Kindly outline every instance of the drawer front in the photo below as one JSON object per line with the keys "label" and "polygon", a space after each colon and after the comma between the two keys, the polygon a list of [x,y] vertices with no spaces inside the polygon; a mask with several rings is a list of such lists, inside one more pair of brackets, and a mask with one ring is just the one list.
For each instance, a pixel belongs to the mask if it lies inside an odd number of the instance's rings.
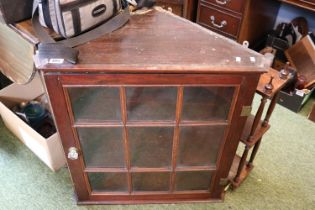
{"label": "drawer front", "polygon": [[202,5],[201,4],[199,8],[198,21],[197,19],[198,24],[199,24],[217,32],[230,37],[237,38],[238,35],[241,22],[241,17],[233,16],[223,11],[218,10],[214,8]]}
{"label": "drawer front", "polygon": [[208,2],[217,6],[227,9],[237,12],[242,13],[243,11],[244,5],[246,2],[246,0],[204,0],[202,1]]}

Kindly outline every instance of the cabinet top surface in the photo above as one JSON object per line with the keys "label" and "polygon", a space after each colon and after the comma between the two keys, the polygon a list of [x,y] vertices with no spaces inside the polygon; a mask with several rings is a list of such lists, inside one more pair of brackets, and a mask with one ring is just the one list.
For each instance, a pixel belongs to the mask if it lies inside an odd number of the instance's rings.
{"label": "cabinet top surface", "polygon": [[39,68],[45,71],[73,71],[77,72],[84,71],[100,71],[147,72],[167,72],[171,73],[182,72],[225,72],[229,73],[240,72],[254,73],[265,71],[263,56],[251,50],[246,48],[235,42],[199,26],[191,22],[164,11],[158,11],[154,10],[143,15],[132,15],[128,23],[121,29],[78,47],[79,51],[79,63],[75,65],[60,65],[44,64],[41,60]]}

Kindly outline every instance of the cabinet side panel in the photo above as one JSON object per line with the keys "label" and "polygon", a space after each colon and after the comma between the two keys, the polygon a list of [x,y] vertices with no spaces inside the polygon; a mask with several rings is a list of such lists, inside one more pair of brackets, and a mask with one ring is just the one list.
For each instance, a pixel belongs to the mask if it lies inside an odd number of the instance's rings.
{"label": "cabinet side panel", "polygon": [[222,152],[217,163],[218,167],[218,170],[214,179],[214,184],[210,192],[213,199],[217,198],[218,199],[222,198],[225,186],[220,184],[220,179],[227,179],[229,171],[235,155],[236,151],[247,117],[241,117],[242,106],[251,106],[252,102],[259,79],[259,75],[252,75],[250,76],[244,76],[240,88],[238,97],[234,108],[234,112],[232,117],[230,130]]}

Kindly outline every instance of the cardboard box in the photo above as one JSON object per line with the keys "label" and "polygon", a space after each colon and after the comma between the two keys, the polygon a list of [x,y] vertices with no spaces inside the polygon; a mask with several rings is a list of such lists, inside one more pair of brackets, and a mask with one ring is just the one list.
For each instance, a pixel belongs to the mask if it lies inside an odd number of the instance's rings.
{"label": "cardboard box", "polygon": [[0,91],[0,114],[7,128],[18,138],[53,171],[57,170],[66,164],[66,160],[58,133],[54,134],[47,139],[43,137],[22,120],[11,111],[10,108],[21,102],[26,102],[34,99],[44,94],[44,91],[42,83],[39,77],[37,75],[29,84],[25,85],[21,85],[13,84],[1,90]]}
{"label": "cardboard box", "polygon": [[312,94],[315,88],[311,89],[313,90],[307,90],[306,92],[303,90],[298,90],[296,89],[292,92],[288,92],[284,90],[280,91],[279,94],[278,103],[294,112],[299,112],[303,106],[305,104]]}

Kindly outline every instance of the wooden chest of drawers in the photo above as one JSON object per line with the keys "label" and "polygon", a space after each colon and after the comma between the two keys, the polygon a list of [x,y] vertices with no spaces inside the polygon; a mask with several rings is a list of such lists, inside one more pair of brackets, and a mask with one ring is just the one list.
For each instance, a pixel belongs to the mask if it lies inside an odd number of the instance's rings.
{"label": "wooden chest of drawers", "polygon": [[244,9],[246,0],[205,0],[201,0],[199,3],[197,21],[199,24],[219,33],[236,40],[238,37],[240,31],[243,14]]}
{"label": "wooden chest of drawers", "polygon": [[197,12],[197,23],[209,29],[235,40],[242,42],[246,40],[250,42],[250,43],[256,40],[262,36],[268,31],[272,29],[277,13],[279,6],[279,1],[267,0],[263,1],[259,0],[199,0]]}
{"label": "wooden chest of drawers", "polygon": [[[211,4],[210,3],[202,2],[199,7],[198,22],[199,24],[208,28],[212,30],[220,33],[234,39],[237,39],[237,35],[238,36],[241,23],[242,15],[239,13],[233,12],[229,10],[219,9],[218,9]],[[206,1],[208,2],[212,2],[212,0],[210,1]]]}

